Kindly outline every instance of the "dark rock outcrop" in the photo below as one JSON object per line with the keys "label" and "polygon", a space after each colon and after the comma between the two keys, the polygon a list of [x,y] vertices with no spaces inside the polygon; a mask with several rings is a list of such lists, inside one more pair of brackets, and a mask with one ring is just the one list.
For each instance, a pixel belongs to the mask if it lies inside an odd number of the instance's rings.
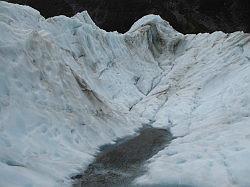
{"label": "dark rock outcrop", "polygon": [[188,33],[211,32],[218,30],[221,30],[225,32],[232,32],[242,30],[246,32],[250,32],[250,23],[249,19],[250,15],[250,4],[249,0],[52,0],[8,0],[11,2],[30,5],[40,11],[43,16],[48,17],[61,14],[71,16],[80,11],[87,10],[98,26],[108,31],[112,31],[116,30],[120,32],[126,32],[136,20],[147,14],[159,14],[163,19],[168,20],[175,29],[183,33]]}
{"label": "dark rock outcrop", "polygon": [[32,7],[39,11],[44,17],[49,18],[47,17],[52,17],[56,15],[65,15],[70,16],[74,15],[74,12],[71,5],[64,0],[7,0],[8,2],[20,4],[27,5]]}

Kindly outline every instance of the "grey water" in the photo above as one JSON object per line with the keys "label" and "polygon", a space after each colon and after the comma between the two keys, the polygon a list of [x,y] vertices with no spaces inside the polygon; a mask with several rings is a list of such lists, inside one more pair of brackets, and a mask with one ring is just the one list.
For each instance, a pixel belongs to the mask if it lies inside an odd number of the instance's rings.
{"label": "grey water", "polygon": [[[136,178],[141,175],[145,172],[145,168],[144,168],[146,161],[156,154],[170,143],[173,138],[172,134],[168,130],[150,127],[148,127],[140,130],[136,136],[128,137],[119,140],[114,144],[106,145],[100,148],[101,150],[97,156],[94,162],[90,164],[83,174],[72,177],[75,181],[72,187],[132,187],[136,186],[131,182]],[[167,185],[169,187],[188,187],[183,185]],[[158,186],[157,187],[167,186],[165,185]],[[153,187],[152,185],[149,187]]]}

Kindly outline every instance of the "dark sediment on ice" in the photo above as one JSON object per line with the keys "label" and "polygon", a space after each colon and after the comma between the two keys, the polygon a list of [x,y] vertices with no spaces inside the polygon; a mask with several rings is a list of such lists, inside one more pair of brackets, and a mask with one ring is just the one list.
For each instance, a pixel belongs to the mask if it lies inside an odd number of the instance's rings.
{"label": "dark sediment on ice", "polygon": [[72,179],[77,179],[75,184],[72,186],[77,187],[92,187],[96,186],[101,187],[133,186],[132,181],[137,177],[143,174],[144,169],[143,166],[148,159],[167,146],[173,138],[171,134],[168,130],[155,128],[150,127],[142,129],[137,136],[124,138],[119,140],[114,144],[108,145],[101,147],[101,151],[96,157],[95,161],[91,164],[88,167],[83,174],[72,177]]}

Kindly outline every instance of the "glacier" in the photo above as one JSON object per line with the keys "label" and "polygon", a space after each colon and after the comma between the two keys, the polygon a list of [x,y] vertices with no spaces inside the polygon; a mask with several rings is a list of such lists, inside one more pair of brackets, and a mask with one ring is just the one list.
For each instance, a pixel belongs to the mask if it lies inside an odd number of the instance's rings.
{"label": "glacier", "polygon": [[250,34],[241,32],[229,33],[220,32],[184,35],[174,30],[168,22],[155,15],[149,15],[138,20],[125,35],[117,32],[107,32],[97,27],[86,12],[79,13],[72,17],[59,16],[46,19],[41,16],[39,12],[29,7],[0,1],[0,187],[30,186],[41,187],[71,186],[71,177],[83,171],[93,160],[101,145],[113,142],[118,138],[133,134],[145,124],[150,124],[154,127],[169,129],[176,138],[165,148],[146,163],[147,172],[133,182],[139,185],[169,185],[173,184],[209,187],[217,186],[224,187],[250,187],[250,41]]}

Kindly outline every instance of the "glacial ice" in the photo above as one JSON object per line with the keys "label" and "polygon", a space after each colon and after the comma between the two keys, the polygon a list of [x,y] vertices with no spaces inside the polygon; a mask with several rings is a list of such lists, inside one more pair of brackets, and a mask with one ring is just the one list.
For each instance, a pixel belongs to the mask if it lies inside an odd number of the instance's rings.
{"label": "glacial ice", "polygon": [[82,171],[94,158],[99,146],[112,142],[116,139],[133,133],[144,124],[151,122],[154,127],[169,128],[176,138],[170,145],[149,160],[146,173],[133,182],[141,185],[154,184],[175,184],[206,187],[215,186],[227,187],[232,186],[243,187],[250,186],[250,73],[250,35],[242,32],[228,34],[220,32],[184,35],[176,31],[165,21],[158,16],[148,15],[137,21],[127,33],[107,32],[97,27],[85,11],[70,18],[63,16],[44,19],[39,12],[29,7],[12,4],[0,1],[0,187],[29,186],[41,187],[70,186],[71,182],[70,177]]}

